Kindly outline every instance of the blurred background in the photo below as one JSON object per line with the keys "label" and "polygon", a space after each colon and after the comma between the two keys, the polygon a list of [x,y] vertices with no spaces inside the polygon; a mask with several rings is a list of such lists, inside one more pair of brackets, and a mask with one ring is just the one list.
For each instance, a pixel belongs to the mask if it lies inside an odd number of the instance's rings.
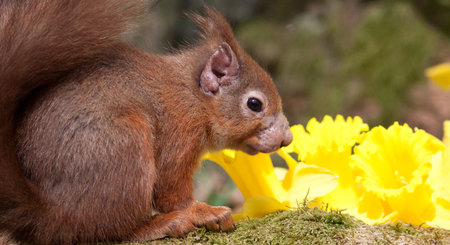
{"label": "blurred background", "polygon": [[[389,126],[395,121],[423,129],[439,138],[442,138],[442,122],[450,117],[450,92],[443,91],[427,80],[423,73],[426,68],[442,62],[450,62],[450,0],[363,0],[281,0],[277,1],[267,0],[159,0],[151,7],[149,16],[142,19],[140,27],[126,38],[131,43],[145,50],[156,53],[168,53],[171,49],[195,42],[197,27],[182,14],[188,11],[202,11],[202,5],[213,6],[222,12],[231,23],[238,41],[272,76],[283,100],[284,110],[291,124],[306,124],[310,118],[315,117],[321,120],[324,115],[359,116],[372,127],[378,125]],[[233,183],[219,166],[211,162],[204,162],[195,177],[196,189],[196,198],[214,205],[227,205],[238,210],[243,200]]]}

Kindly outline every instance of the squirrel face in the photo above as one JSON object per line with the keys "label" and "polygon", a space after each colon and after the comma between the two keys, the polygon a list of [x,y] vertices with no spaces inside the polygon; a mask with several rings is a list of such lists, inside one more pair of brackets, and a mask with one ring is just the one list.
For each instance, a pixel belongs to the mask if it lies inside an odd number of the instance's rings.
{"label": "squirrel face", "polygon": [[279,95],[270,76],[252,59],[240,49],[238,55],[229,44],[224,42],[217,49],[209,58],[200,76],[200,90],[209,97],[210,114],[213,136],[214,148],[230,148],[242,150],[249,154],[255,154],[259,152],[270,153],[281,147],[289,145],[292,140],[292,134],[287,120],[282,111],[281,100]]}

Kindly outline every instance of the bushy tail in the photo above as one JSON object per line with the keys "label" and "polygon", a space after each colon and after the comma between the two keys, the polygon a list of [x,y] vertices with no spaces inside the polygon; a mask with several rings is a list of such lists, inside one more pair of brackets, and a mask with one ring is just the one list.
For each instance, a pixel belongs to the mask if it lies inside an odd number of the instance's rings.
{"label": "bushy tail", "polygon": [[25,229],[25,218],[28,209],[39,207],[39,196],[34,193],[33,186],[28,183],[21,172],[18,164],[14,139],[14,117],[21,102],[31,91],[41,86],[57,82],[59,78],[95,57],[111,46],[119,42],[119,35],[130,28],[132,21],[141,12],[143,0],[31,0],[27,1],[19,0],[0,0],[0,232],[4,230]]}

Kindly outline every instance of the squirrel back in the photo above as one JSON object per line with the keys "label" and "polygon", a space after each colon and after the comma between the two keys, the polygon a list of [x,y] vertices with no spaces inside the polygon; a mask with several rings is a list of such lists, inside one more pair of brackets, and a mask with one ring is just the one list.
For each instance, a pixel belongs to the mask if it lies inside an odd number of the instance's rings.
{"label": "squirrel back", "polygon": [[86,0],[30,1],[2,0],[0,6],[0,93],[0,151],[0,232],[5,230],[18,232],[30,229],[27,225],[29,210],[39,209],[40,200],[33,186],[29,184],[20,169],[18,162],[14,137],[15,123],[15,117],[18,109],[23,100],[35,89],[44,86],[58,83],[62,77],[84,64],[102,55],[103,51],[118,43],[120,35],[132,27],[131,23],[141,13],[143,1],[119,0]]}

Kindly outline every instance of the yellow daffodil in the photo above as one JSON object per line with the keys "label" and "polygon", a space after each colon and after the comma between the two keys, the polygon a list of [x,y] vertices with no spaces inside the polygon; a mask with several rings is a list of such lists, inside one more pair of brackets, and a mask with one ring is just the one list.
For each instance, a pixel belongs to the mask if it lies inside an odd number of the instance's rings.
{"label": "yellow daffodil", "polygon": [[233,215],[236,220],[247,218],[252,218],[261,217],[269,213],[293,207],[297,207],[298,202],[302,202],[306,198],[313,199],[317,197],[328,193],[336,187],[337,183],[337,176],[329,170],[315,166],[301,163],[297,164],[293,159],[287,158],[289,169],[278,168],[274,168],[269,154],[257,154],[252,156],[242,152],[228,149],[215,153],[208,153],[203,157],[218,163],[226,171],[233,180],[246,200],[243,207],[242,213]]}
{"label": "yellow daffodil", "polygon": [[363,187],[364,192],[358,204],[358,212],[353,214],[369,223],[401,222],[419,225],[433,220],[436,215],[436,208],[432,199],[433,190],[426,181],[432,168],[432,160],[435,155],[444,149],[442,142],[422,130],[413,130],[407,125],[400,126],[398,122],[386,129],[380,126],[372,129],[361,144],[355,148],[355,152],[352,156],[350,165],[361,172],[356,179]]}
{"label": "yellow daffodil", "polygon": [[447,149],[450,148],[450,120],[446,120],[445,122],[444,120],[444,130],[443,143],[446,145]]}
{"label": "yellow daffodil", "polygon": [[445,89],[450,89],[450,63],[442,63],[444,64],[437,65],[426,70],[426,74],[428,78],[435,82],[436,84]]}
{"label": "yellow daffodil", "polygon": [[428,178],[427,182],[433,190],[432,198],[435,204],[436,208],[436,215],[434,219],[429,223],[430,225],[448,229],[450,229],[450,186],[448,185],[448,181],[450,178],[450,121],[444,121],[444,136],[443,141],[446,147],[444,151],[434,155],[432,161],[433,167]]}
{"label": "yellow daffodil", "polygon": [[339,114],[334,121],[330,116],[325,116],[320,124],[315,118],[310,120],[306,127],[306,132],[302,125],[293,126],[292,130],[294,137],[293,143],[288,147],[283,149],[284,152],[294,152],[298,154],[300,160],[306,163],[322,167],[330,170],[339,176],[338,184],[337,188],[328,194],[318,198],[318,204],[325,203],[336,209],[344,209],[348,210],[355,209],[359,199],[355,182],[355,171],[349,165],[350,158],[354,145],[362,140],[363,134],[360,133],[369,130],[368,125],[364,123],[360,117],[350,118],[349,116],[346,120]]}

